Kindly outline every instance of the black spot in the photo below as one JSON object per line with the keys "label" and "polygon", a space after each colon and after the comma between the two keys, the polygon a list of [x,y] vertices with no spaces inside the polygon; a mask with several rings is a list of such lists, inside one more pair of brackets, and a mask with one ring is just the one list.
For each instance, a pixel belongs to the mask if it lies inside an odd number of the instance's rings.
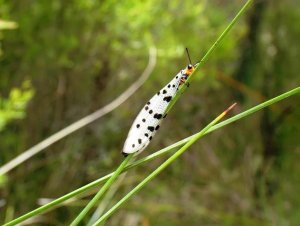
{"label": "black spot", "polygon": [[125,158],[126,157],[130,154],[123,152],[122,152],[122,154]]}
{"label": "black spot", "polygon": [[146,105],[150,105],[150,101],[146,103],[148,104]]}
{"label": "black spot", "polygon": [[153,112],[153,110],[151,110],[150,109],[149,114],[152,114]]}
{"label": "black spot", "polygon": [[160,127],[158,124],[155,129],[156,130],[158,130]]}
{"label": "black spot", "polygon": [[160,91],[158,91],[157,95],[160,95]]}
{"label": "black spot", "polygon": [[152,132],[154,131],[154,127],[152,126],[148,126],[147,129]]}
{"label": "black spot", "polygon": [[146,122],[146,119],[144,118],[141,120],[144,122]]}
{"label": "black spot", "polygon": [[176,79],[178,79],[178,76],[176,76]]}
{"label": "black spot", "polygon": [[167,87],[170,88],[171,86],[169,83]]}
{"label": "black spot", "polygon": [[132,144],[133,149],[135,146],[135,144]]}
{"label": "black spot", "polygon": [[173,88],[175,88],[175,85],[172,85]]}
{"label": "black spot", "polygon": [[142,142],[142,140],[140,139],[138,139],[138,143],[141,144]]}
{"label": "black spot", "polygon": [[148,110],[150,108],[147,106],[146,105],[145,110]]}
{"label": "black spot", "polygon": [[150,135],[149,140],[152,140],[152,136],[151,137]]}
{"label": "black spot", "polygon": [[159,119],[163,118],[162,117],[162,114],[156,114],[158,113],[154,114],[154,118]]}
{"label": "black spot", "polygon": [[167,102],[170,102],[172,98],[172,96],[166,96],[168,97],[164,97],[163,100]]}
{"label": "black spot", "polygon": [[168,92],[165,90],[163,90],[163,94],[166,94]]}
{"label": "black spot", "polygon": [[149,136],[147,133],[143,134],[147,137]]}
{"label": "black spot", "polygon": [[136,127],[139,128],[140,126],[140,124],[137,124]]}
{"label": "black spot", "polygon": [[162,117],[165,118],[166,118],[167,114],[166,114]]}

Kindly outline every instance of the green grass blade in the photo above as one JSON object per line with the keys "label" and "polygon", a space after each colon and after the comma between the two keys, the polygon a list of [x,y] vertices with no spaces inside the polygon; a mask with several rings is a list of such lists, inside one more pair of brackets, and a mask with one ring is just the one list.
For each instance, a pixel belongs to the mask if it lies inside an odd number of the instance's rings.
{"label": "green grass blade", "polygon": [[[199,70],[203,64],[207,61],[209,57],[212,53],[219,45],[223,40],[234,25],[240,18],[251,4],[253,0],[248,0],[243,6],[225,29],[217,39],[206,53],[202,58],[195,68],[195,69],[191,75],[190,75],[186,81],[186,84],[188,84],[191,80],[192,79],[195,72]],[[179,89],[179,90],[174,97],[173,97],[171,102],[166,111],[167,114],[169,111],[177,101],[182,94],[183,94],[187,87],[188,86],[182,85]]]}
{"label": "green grass blade", "polygon": [[71,226],[77,226],[80,222],[86,215],[90,209],[94,207],[99,200],[103,197],[106,191],[110,188],[113,183],[124,169],[133,156],[133,154],[131,154],[126,157],[113,174],[107,181],[104,185],[97,193],[93,198],[85,207],[81,212],[74,220],[70,225]]}
{"label": "green grass blade", "polygon": [[[97,186],[103,182],[109,179],[114,173],[110,173],[92,182],[69,193],[61,197],[54,200],[53,201],[27,213],[5,224],[5,226],[12,225],[23,222],[25,220],[43,213],[59,205],[65,201]],[[296,88],[282,94],[262,103],[247,110],[241,113],[222,122],[215,125],[208,130],[204,135],[221,128],[227,125],[242,119],[256,112],[273,104],[291,96],[300,93],[300,87]],[[197,134],[191,136],[177,142],[171,145],[135,162],[125,167],[124,172],[132,168],[140,165],[150,161],[159,157],[173,150],[173,149],[181,146],[187,142]]]}
{"label": "green grass blade", "polygon": [[182,154],[193,144],[205,134],[208,130],[225,116],[227,112],[235,106],[235,104],[231,106],[217,117],[203,129],[191,139],[182,147],[170,157],[155,170],[147,177],[134,188],[116,204],[101,217],[93,225],[94,226],[100,225],[102,222],[106,221],[109,217],[135,194],[140,190],[149,182],[154,178],[161,172],[169,165],[174,161]]}

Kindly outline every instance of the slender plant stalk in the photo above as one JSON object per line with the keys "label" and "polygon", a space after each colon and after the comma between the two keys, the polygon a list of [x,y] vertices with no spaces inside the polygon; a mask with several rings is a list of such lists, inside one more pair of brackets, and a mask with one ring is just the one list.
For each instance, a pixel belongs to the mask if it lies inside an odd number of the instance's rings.
{"label": "slender plant stalk", "polygon": [[[69,199],[87,191],[97,186],[103,182],[109,179],[114,173],[114,172],[106,175],[84,186],[77,189],[42,206],[31,211],[5,224],[5,226],[9,226],[17,224],[22,222],[30,218],[41,214],[46,212],[55,207],[56,207],[65,201]],[[221,128],[227,125],[242,119],[256,112],[273,104],[296,94],[300,93],[300,87],[291,90],[262,103],[247,110],[215,125],[205,132],[204,136],[205,135],[213,131]],[[175,148],[181,146],[198,134],[195,134],[191,136],[181,140],[165,148],[160,150],[133,163],[125,167],[123,171],[126,171],[137,166],[144,164],[165,154],[169,152]]]}
{"label": "slender plant stalk", "polygon": [[182,154],[193,144],[200,138],[214,125],[224,117],[236,104],[237,103],[235,103],[217,117],[203,129],[196,135],[191,139],[182,147],[170,157],[155,170],[147,177],[134,188],[116,204],[108,211],[93,224],[93,226],[96,226],[100,224],[104,221],[108,219],[118,208],[127,201],[135,194],[140,190],[149,182],[154,178],[161,172],[169,165],[174,161]]}
{"label": "slender plant stalk", "polygon": [[133,154],[131,154],[126,157],[113,174],[106,182],[104,185],[93,198],[85,207],[82,211],[74,220],[70,225],[71,226],[77,226],[80,222],[86,215],[91,208],[102,198],[106,191],[110,188],[113,183],[124,169],[133,156]]}
{"label": "slender plant stalk", "polygon": [[[228,33],[232,28],[234,25],[240,18],[251,4],[253,0],[248,0],[243,6],[225,29],[206,53],[200,61],[196,66],[195,69],[191,75],[187,78],[186,83],[186,84],[190,84],[189,83],[193,77],[192,75],[206,62],[212,53],[219,45],[223,40]],[[177,101],[182,94],[183,94],[187,87],[187,86],[184,85],[180,87],[180,88],[174,97],[173,97],[171,102],[166,111],[166,112],[170,112],[169,111]]]}
{"label": "slender plant stalk", "polygon": [[[94,212],[87,224],[89,226],[90,226],[97,221],[100,217],[106,210],[108,206],[111,202],[113,198],[122,184],[123,184],[125,177],[126,179],[127,173],[128,172],[125,172],[121,175],[120,175],[116,182],[114,184],[107,192],[101,203],[99,204],[97,208]],[[104,221],[102,225],[104,225],[105,222]]]}

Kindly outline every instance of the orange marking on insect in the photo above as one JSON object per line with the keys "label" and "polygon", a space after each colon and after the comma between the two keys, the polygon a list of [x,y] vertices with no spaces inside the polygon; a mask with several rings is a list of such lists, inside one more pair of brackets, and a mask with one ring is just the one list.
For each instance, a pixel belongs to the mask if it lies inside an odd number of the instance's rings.
{"label": "orange marking on insect", "polygon": [[190,68],[192,69],[186,69],[185,75],[186,73],[188,76],[192,74],[194,70],[194,67]]}

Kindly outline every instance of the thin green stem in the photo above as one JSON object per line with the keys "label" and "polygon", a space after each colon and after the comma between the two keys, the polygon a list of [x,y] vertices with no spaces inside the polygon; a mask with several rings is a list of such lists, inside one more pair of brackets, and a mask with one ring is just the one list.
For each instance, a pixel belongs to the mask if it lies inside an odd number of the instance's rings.
{"label": "thin green stem", "polygon": [[232,20],[230,23],[218,38],[215,42],[206,53],[202,59],[200,61],[195,70],[195,71],[205,63],[211,54],[221,42],[234,25],[244,13],[250,5],[251,4],[253,0],[248,0],[243,6],[240,10]]}
{"label": "thin green stem", "polygon": [[[193,77],[192,75],[197,71],[198,71],[201,66],[206,62],[212,53],[219,45],[223,40],[228,33],[232,28],[234,25],[240,18],[251,4],[253,0],[248,0],[243,6],[225,29],[206,53],[202,58],[198,64],[196,65],[195,69],[191,75],[190,75],[186,81],[186,84],[188,84],[191,80]],[[166,113],[169,112],[169,111],[177,101],[179,98],[185,91],[187,87],[186,85],[183,85],[172,99],[172,100],[166,111]]]}
{"label": "thin green stem", "polygon": [[70,225],[71,226],[77,226],[80,222],[86,215],[91,208],[93,208],[96,203],[102,198],[106,191],[110,188],[113,183],[124,169],[130,160],[133,156],[133,154],[131,154],[126,157],[113,174],[107,181],[104,185],[93,198],[85,207],[81,212],[74,220]]}
{"label": "thin green stem", "polygon": [[235,104],[222,113],[217,117],[203,129],[191,139],[182,147],[170,157],[155,170],[147,177],[134,188],[116,204],[101,217],[92,226],[96,226],[100,224],[104,221],[108,219],[116,210],[120,208],[120,206],[130,199],[130,198],[140,190],[149,182],[154,178],[161,172],[169,165],[174,161],[182,154],[193,144],[200,138],[214,125],[223,118],[226,114]]}
{"label": "thin green stem", "polygon": [[[9,226],[17,224],[22,222],[34,216],[44,213],[57,206],[69,199],[87,191],[97,186],[108,179],[112,176],[114,172],[106,175],[88,184],[73,191],[46,204],[11,221],[5,224],[5,226]],[[254,113],[275,103],[287,98],[300,92],[300,87],[296,88],[282,94],[262,103],[247,110],[237,115],[219,123],[210,128],[205,134],[205,135],[213,131],[221,128],[225,126],[248,116]],[[130,169],[150,161],[159,157],[169,152],[175,148],[180,147],[194,137],[196,134],[181,140],[165,148],[160,150],[133,163],[124,168],[124,172]]]}

